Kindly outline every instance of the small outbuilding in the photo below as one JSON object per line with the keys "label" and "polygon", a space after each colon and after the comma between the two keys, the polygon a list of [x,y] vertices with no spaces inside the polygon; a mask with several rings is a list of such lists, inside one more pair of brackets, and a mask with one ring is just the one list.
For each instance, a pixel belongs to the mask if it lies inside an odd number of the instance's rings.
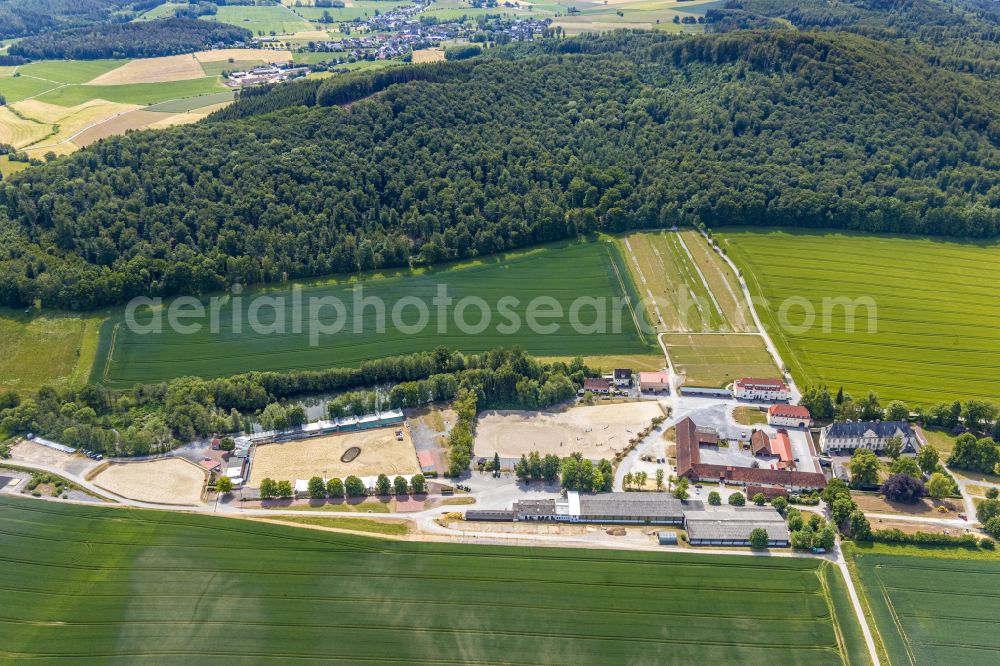
{"label": "small outbuilding", "polygon": [[678,545],[678,536],[676,531],[659,531],[657,535],[659,545]]}

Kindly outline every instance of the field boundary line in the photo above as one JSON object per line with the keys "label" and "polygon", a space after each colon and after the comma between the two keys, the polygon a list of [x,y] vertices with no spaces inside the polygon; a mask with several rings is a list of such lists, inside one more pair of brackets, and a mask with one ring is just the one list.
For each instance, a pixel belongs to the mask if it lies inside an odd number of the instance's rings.
{"label": "field boundary line", "polygon": [[[764,341],[767,349],[773,357],[780,372],[784,373],[789,386],[793,404],[801,400],[801,395],[790,370],[785,370],[789,367],[784,363],[776,346],[770,336],[765,330],[753,301],[746,279],[734,262],[714,244],[703,229],[698,229],[702,235],[735,273],[749,305],[752,317],[761,337]],[[751,271],[751,276],[756,280]],[[794,363],[794,355],[792,355]]]}
{"label": "field boundary line", "polygon": [[[752,324],[746,320],[745,312],[749,305],[746,300],[737,295],[725,274],[717,265],[716,270],[723,284],[735,303],[737,308],[737,313],[743,325]],[[710,255],[715,251],[711,243],[707,243]],[[738,332],[734,330],[733,333],[748,333],[747,331],[740,331]],[[749,333],[756,334],[754,330]],[[733,321],[729,323],[733,326]]]}
{"label": "field boundary line", "polygon": [[121,322],[116,322],[113,327],[111,336],[102,374],[102,378],[106,383],[108,380],[109,371],[111,367],[113,359],[113,354],[116,344],[117,336]]}
{"label": "field boundary line", "polygon": [[[615,259],[610,248],[606,246],[605,248],[611,264],[617,278],[627,305],[631,314],[638,333],[645,343],[646,338],[641,326],[635,310],[632,305],[630,295]],[[613,241],[608,242],[613,244]]]}

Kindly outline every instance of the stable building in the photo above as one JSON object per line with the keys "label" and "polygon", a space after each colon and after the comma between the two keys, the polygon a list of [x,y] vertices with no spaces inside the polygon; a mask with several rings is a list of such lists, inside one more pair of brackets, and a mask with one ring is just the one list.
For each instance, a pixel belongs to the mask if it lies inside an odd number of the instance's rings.
{"label": "stable building", "polygon": [[769,507],[713,507],[696,514],[689,514],[686,521],[686,527],[689,543],[693,546],[715,546],[750,547],[750,533],[757,528],[762,528],[768,533],[768,547],[789,547],[790,537],[785,519],[775,510]]}
{"label": "stable building", "polygon": [[822,429],[820,436],[820,445],[822,453],[837,452],[852,452],[857,449],[866,449],[876,452],[882,452],[891,438],[898,436],[902,441],[902,453],[914,453],[920,448],[921,444],[910,424],[905,421],[848,422],[835,422]]}
{"label": "stable building", "polygon": [[700,511],[705,507],[701,501],[682,501],[664,493],[581,493],[569,490],[564,498],[545,500],[521,500],[513,503],[513,509],[517,521],[549,521],[575,523],[683,525],[686,511]]}
{"label": "stable building", "polygon": [[775,426],[799,428],[807,428],[811,422],[811,416],[809,410],[805,407],[800,405],[778,404],[769,406],[767,419],[769,424]]}
{"label": "stable building", "polygon": [[733,383],[732,395],[735,399],[757,401],[787,401],[790,397],[790,391],[788,386],[784,381],[777,379],[742,378]]}
{"label": "stable building", "polygon": [[642,392],[655,392],[664,391],[669,392],[670,388],[670,381],[669,374],[664,372],[639,372],[639,387]]}

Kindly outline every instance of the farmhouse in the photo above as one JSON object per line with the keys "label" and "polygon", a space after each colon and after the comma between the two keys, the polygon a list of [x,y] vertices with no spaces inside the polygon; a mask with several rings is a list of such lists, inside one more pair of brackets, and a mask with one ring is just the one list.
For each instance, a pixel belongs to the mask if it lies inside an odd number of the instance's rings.
{"label": "farmhouse", "polygon": [[789,387],[783,381],[776,379],[742,378],[734,382],[732,393],[735,398],[742,400],[781,401],[787,401],[790,396]]}
{"label": "farmhouse", "polygon": [[[703,463],[701,459],[701,446],[716,446],[719,441],[718,433],[710,428],[699,427],[687,416],[676,425],[676,474],[696,481],[741,483],[747,485],[764,485],[782,487],[790,490],[823,488],[826,484],[825,476],[820,473],[794,471],[790,443],[785,432],[783,439],[780,432],[773,440],[765,434],[751,436],[752,447],[768,455],[776,455],[779,459],[777,469],[771,469],[724,464]],[[762,438],[767,438],[766,445]]]}
{"label": "farmhouse", "polygon": [[597,394],[609,394],[611,391],[611,382],[607,379],[602,377],[600,378],[585,378],[584,383],[583,390],[586,391]]}
{"label": "farmhouse", "polygon": [[769,507],[716,507],[687,517],[686,526],[691,546],[750,546],[749,536],[752,530],[759,527],[764,529],[768,535],[768,547],[787,547],[790,543],[789,534],[785,520],[777,511]]}
{"label": "farmhouse", "polygon": [[669,391],[670,383],[668,374],[663,372],[639,372],[639,380],[640,390],[643,392]]}
{"label": "farmhouse", "polygon": [[768,407],[768,422],[770,425],[801,428],[808,427],[811,421],[811,416],[809,411],[806,407],[799,405],[775,404]]}
{"label": "farmhouse", "polygon": [[821,450],[825,453],[832,452],[851,451],[862,448],[878,452],[884,450],[890,438],[898,436],[902,442],[902,453],[915,453],[920,446],[920,442],[908,422],[900,421],[851,422],[835,422],[822,429],[820,437]]}
{"label": "farmhouse", "polygon": [[622,387],[630,387],[632,383],[632,369],[614,369],[612,380],[615,386]]}

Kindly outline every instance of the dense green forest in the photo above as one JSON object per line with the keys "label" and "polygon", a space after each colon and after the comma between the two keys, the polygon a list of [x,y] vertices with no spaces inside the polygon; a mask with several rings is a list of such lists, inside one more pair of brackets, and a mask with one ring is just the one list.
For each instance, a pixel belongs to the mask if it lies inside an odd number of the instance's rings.
{"label": "dense green forest", "polygon": [[252,36],[251,31],[231,25],[185,18],[173,18],[132,23],[101,23],[86,27],[46,33],[26,38],[10,47],[9,54],[32,59],[89,59],[112,58],[141,58],[172,55],[197,51],[213,45],[227,45],[249,41]]}
{"label": "dense green forest", "polygon": [[100,22],[118,19],[125,21],[133,15],[128,10],[138,13],[161,4],[162,0],[3,0],[0,4],[0,38],[17,37],[38,34],[55,30],[80,27]]}
{"label": "dense green forest", "polygon": [[206,292],[236,281],[251,283],[469,257],[591,232],[700,223],[799,226],[981,237],[1000,231],[1000,100],[990,82],[942,70],[896,46],[845,32],[746,31],[675,39],[650,33],[536,43],[469,60],[389,70],[380,74],[287,84],[237,103],[236,110],[197,126],[106,139],[81,152],[14,176],[0,188],[0,303],[19,306],[40,298],[44,305],[83,309],[122,301],[134,295]]}
{"label": "dense green forest", "polygon": [[787,28],[786,21],[799,28],[849,30],[877,38],[899,41],[923,55],[931,64],[992,78],[1000,74],[1000,4],[995,0],[839,0],[835,2],[824,0],[729,0],[722,9],[710,9],[706,14],[706,20],[713,30],[721,32],[752,28]]}

